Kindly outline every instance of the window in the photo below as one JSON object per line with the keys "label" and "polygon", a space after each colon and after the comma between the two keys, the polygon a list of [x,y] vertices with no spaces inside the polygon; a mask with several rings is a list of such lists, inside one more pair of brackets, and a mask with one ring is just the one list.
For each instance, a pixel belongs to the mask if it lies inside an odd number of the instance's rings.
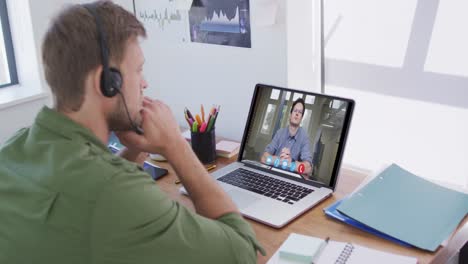
{"label": "window", "polygon": [[279,99],[280,94],[280,90],[274,89],[272,89],[270,99],[277,100]]}
{"label": "window", "polygon": [[311,105],[313,105],[315,102],[315,96],[309,95],[307,95],[306,98],[305,103]]}
{"label": "window", "polygon": [[6,0],[0,0],[0,64],[0,88],[16,84],[18,83],[15,59],[13,46],[7,9]]}
{"label": "window", "polygon": [[262,135],[263,134],[269,134],[271,130],[274,125],[273,123],[274,119],[274,115],[276,110],[276,105],[272,104],[268,104],[268,105],[265,117],[264,118],[261,130]]}
{"label": "window", "polygon": [[293,96],[292,102],[293,100],[293,102],[298,99],[301,98],[303,98],[303,94],[299,93],[294,93]]}
{"label": "window", "polygon": [[303,116],[300,126],[304,128],[307,131],[309,131],[309,127],[312,116],[312,110],[308,109],[306,109]]}

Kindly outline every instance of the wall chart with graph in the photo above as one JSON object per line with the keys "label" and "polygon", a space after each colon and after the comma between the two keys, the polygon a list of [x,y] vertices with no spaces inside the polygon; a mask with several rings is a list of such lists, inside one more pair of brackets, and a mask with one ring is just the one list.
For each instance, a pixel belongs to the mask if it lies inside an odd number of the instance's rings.
{"label": "wall chart with graph", "polygon": [[192,1],[190,0],[160,0],[154,1],[134,0],[133,5],[135,16],[144,24],[149,36],[156,38],[160,41],[164,42],[179,43],[184,43],[190,41],[188,14]]}
{"label": "wall chart with graph", "polygon": [[161,41],[180,42],[191,42],[222,45],[247,48],[251,48],[250,4],[248,0],[160,0],[156,1],[134,0],[134,11],[137,18],[144,23],[149,35],[161,37]]}

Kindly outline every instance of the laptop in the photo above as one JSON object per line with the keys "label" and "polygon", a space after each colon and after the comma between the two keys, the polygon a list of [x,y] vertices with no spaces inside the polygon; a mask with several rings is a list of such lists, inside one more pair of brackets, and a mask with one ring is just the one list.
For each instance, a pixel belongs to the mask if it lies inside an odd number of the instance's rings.
{"label": "laptop", "polygon": [[[216,171],[212,175],[233,200],[242,214],[246,217],[276,228],[281,228],[331,195],[335,189],[354,107],[354,100],[262,84],[256,84],[237,161]],[[182,187],[181,192],[186,194],[186,190]],[[302,98],[302,104],[298,99]]]}

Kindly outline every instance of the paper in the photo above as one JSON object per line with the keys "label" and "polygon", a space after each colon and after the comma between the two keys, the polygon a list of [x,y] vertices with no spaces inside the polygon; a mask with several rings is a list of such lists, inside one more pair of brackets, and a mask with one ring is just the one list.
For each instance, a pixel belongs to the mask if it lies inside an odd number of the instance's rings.
{"label": "paper", "polygon": [[433,251],[453,232],[468,211],[468,195],[438,185],[417,176],[393,164],[385,170],[360,190],[352,195],[337,208],[340,212],[372,228],[422,249]]}
{"label": "paper", "polygon": [[216,144],[216,151],[218,151],[222,153],[231,153],[239,149],[240,143],[231,141],[223,140],[222,140]]}
{"label": "paper", "polygon": [[274,25],[276,22],[279,5],[278,0],[254,0],[256,1],[251,1],[251,4],[255,5],[253,10],[256,10],[255,17],[253,17],[253,22],[255,26],[267,26]]}
{"label": "paper", "polygon": [[192,5],[193,0],[176,0],[176,8],[180,10],[184,10],[186,11],[190,10],[190,8]]}

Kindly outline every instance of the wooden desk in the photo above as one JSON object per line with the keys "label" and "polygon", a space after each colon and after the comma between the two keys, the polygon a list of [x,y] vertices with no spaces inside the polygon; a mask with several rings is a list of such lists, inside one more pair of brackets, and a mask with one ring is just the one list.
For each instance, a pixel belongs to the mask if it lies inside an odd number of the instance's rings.
{"label": "wooden desk", "polygon": [[[432,264],[445,263],[450,256],[445,248],[440,249],[434,253],[412,248],[407,248],[396,244],[336,221],[327,218],[322,210],[337,200],[342,198],[354,190],[364,179],[366,175],[354,172],[348,169],[342,169],[340,174],[337,188],[331,198],[327,199],[295,220],[291,223],[281,229],[275,229],[248,219],[255,231],[258,239],[268,253],[266,257],[259,255],[258,259],[258,263],[266,263],[287,237],[292,232],[324,238],[328,236],[333,240],[348,242],[352,242],[363,246],[388,252],[417,258],[419,264],[434,263]],[[189,208],[194,209],[193,205],[189,198],[179,193],[180,184],[174,184],[177,177],[171,166],[166,162],[157,162],[158,165],[169,170],[168,174],[157,181],[158,185],[173,199],[179,202]],[[220,158],[217,159],[217,169],[221,168],[236,160],[236,156],[230,159]],[[460,226],[466,225],[464,229],[468,229],[468,220],[466,217]],[[464,239],[467,240],[468,236],[465,231]]]}

